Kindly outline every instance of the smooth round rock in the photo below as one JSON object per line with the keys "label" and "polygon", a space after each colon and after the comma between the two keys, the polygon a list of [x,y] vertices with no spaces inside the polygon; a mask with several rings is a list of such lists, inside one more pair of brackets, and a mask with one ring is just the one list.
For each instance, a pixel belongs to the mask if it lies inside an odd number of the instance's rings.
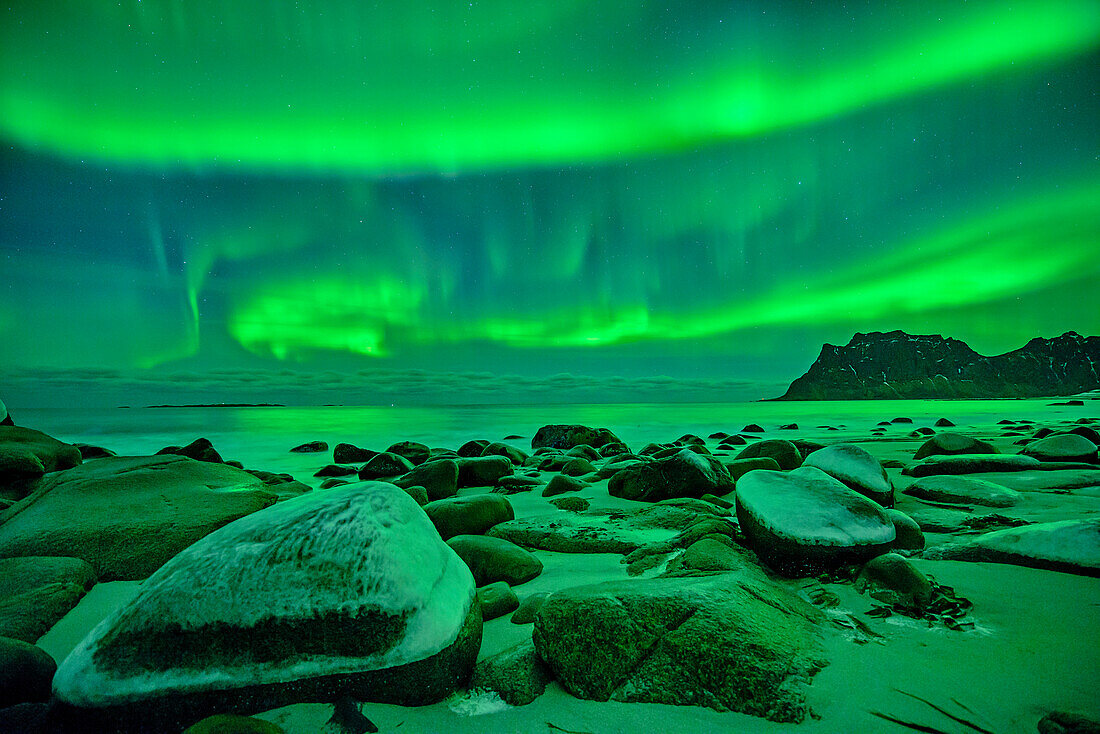
{"label": "smooth round rock", "polygon": [[852,444],[835,444],[810,453],[803,461],[803,466],[811,466],[820,469],[845,485],[885,507],[892,507],[894,503],[893,488],[884,469],[876,458],[860,447]]}
{"label": "smooth round rock", "polygon": [[515,515],[511,504],[507,498],[499,494],[486,494],[450,498],[430,502],[423,506],[424,511],[435,526],[444,541],[458,535],[480,535],[499,523],[514,519]]}
{"label": "smooth round rock", "polygon": [[499,581],[477,589],[477,600],[481,607],[483,617],[485,621],[496,619],[512,612],[518,608],[519,600],[515,593],[505,581]]}
{"label": "smooth round rock", "polygon": [[884,603],[895,605],[918,611],[925,609],[932,600],[932,586],[926,576],[922,573],[906,558],[895,553],[887,553],[874,558],[864,565],[857,576],[855,584],[857,589]]}
{"label": "smooth round rock", "polygon": [[1021,454],[1033,457],[1041,461],[1059,461],[1097,463],[1098,451],[1097,445],[1087,438],[1078,434],[1069,433],[1053,435],[1030,443],[1022,450]]}
{"label": "smooth round rock", "polygon": [[543,571],[543,565],[537,556],[512,542],[501,538],[476,535],[461,535],[450,538],[447,543],[468,566],[478,586],[502,581],[512,585],[520,585],[538,576]]}
{"label": "smooth round rock", "polygon": [[736,459],[767,457],[774,459],[779,465],[780,469],[787,470],[794,469],[800,466],[802,462],[802,457],[796,445],[790,441],[778,439],[768,439],[747,446],[738,453]]}
{"label": "smooth round rock", "polygon": [[42,649],[24,641],[0,636],[0,708],[25,703],[48,701],[51,694],[51,683],[57,667],[52,657]]}
{"label": "smooth round rock", "polygon": [[932,437],[919,447],[914,455],[914,459],[922,459],[928,456],[939,455],[974,454],[994,454],[999,452],[992,444],[964,435],[952,432],[943,432]]}

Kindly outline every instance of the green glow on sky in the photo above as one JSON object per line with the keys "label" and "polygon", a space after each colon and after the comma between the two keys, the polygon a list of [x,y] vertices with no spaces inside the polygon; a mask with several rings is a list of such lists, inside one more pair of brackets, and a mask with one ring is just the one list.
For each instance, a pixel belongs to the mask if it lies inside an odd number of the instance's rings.
{"label": "green glow on sky", "polygon": [[[1090,0],[924,4],[877,10],[856,21],[837,14],[821,18],[797,4],[773,9],[783,33],[745,12],[703,13],[706,55],[695,54],[689,38],[673,42],[643,36],[653,12],[641,4],[525,3],[519,12],[502,3],[472,4],[469,18],[443,4],[423,4],[419,11],[303,3],[300,8],[271,10],[267,3],[127,3],[123,8],[90,0],[50,11],[10,9],[0,37],[0,135],[19,145],[77,160],[87,158],[154,168],[231,168],[333,172],[464,171],[520,165],[544,165],[616,160],[642,153],[682,150],[709,141],[752,136],[827,119],[914,93],[1087,52],[1100,40],[1100,5]],[[607,48],[592,46],[603,21],[615,39]],[[255,20],[273,14],[271,28]]]}

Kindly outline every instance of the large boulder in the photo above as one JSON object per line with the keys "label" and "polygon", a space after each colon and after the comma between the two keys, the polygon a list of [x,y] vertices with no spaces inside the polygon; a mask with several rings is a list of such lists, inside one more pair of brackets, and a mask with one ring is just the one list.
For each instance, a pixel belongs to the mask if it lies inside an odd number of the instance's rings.
{"label": "large boulder", "polygon": [[885,507],[892,507],[894,503],[893,489],[885,470],[877,459],[861,447],[851,444],[835,444],[810,453],[804,460],[802,465],[816,467],[844,484],[851,489],[871,499]]}
{"label": "large boulder", "polygon": [[187,457],[195,460],[216,463],[223,463],[223,458],[208,439],[200,437],[186,446],[168,446],[158,451],[156,455],[175,455]]}
{"label": "large boulder", "polygon": [[1029,443],[1020,453],[1033,457],[1041,461],[1080,462],[1097,463],[1098,457],[1098,449],[1097,445],[1084,436],[1072,433],[1054,435]]}
{"label": "large boulder", "polygon": [[0,637],[0,709],[22,703],[44,701],[49,700],[52,680],[56,669],[56,662],[43,650],[22,640]]}
{"label": "large boulder", "polygon": [[918,477],[937,475],[948,475],[1029,470],[1040,468],[1040,462],[1033,457],[1013,454],[960,454],[958,455],[935,455],[929,456],[918,462],[907,465],[901,473],[909,476]]}
{"label": "large boulder", "polygon": [[668,457],[636,465],[616,473],[609,482],[608,491],[612,496],[633,500],[653,502],[680,497],[699,498],[706,494],[721,496],[733,490],[733,482],[721,461],[715,457],[702,455],[686,448]]}
{"label": "large boulder", "polygon": [[520,585],[537,577],[543,571],[543,564],[535,555],[510,541],[500,538],[475,535],[459,535],[449,539],[447,543],[469,567],[477,585],[482,586],[502,581],[512,585]]}
{"label": "large boulder", "polygon": [[824,665],[817,627],[822,614],[788,591],[765,582],[731,574],[704,577],[650,579],[596,584],[565,589],[549,596],[536,613],[533,640],[538,653],[567,691],[582,699],[706,706],[719,711],[735,711],[783,722],[802,722],[808,712],[804,694],[805,683]]}
{"label": "large boulder", "polygon": [[64,443],[44,433],[23,427],[0,425],[0,486],[11,482],[35,478],[47,473],[67,469],[79,465],[82,461],[79,449],[75,446]]}
{"label": "large boulder", "polygon": [[924,552],[923,557],[930,559],[1004,563],[1096,577],[1100,577],[1100,519],[1093,518],[1085,520],[1070,520],[1026,525],[986,533],[968,541],[938,546]]}
{"label": "large boulder", "polygon": [[979,454],[994,454],[999,452],[991,443],[953,432],[944,432],[933,436],[922,444],[915,453],[914,458],[919,460],[929,456],[938,455]]}
{"label": "large boulder", "polygon": [[174,455],[106,458],[36,480],[30,495],[0,514],[0,557],[23,556],[76,556],[89,562],[102,581],[144,579],[181,550],[233,520],[273,504],[276,498],[257,477],[228,465],[198,461]]}
{"label": "large boulder", "polygon": [[481,454],[483,456],[506,456],[515,466],[521,466],[529,457],[527,453],[506,443],[500,442],[496,442],[486,445]]}
{"label": "large boulder", "polygon": [[782,574],[792,576],[808,575],[846,563],[859,563],[886,552],[896,537],[893,522],[880,505],[848,488],[844,484],[814,467],[807,467],[785,472],[759,470],[748,473],[737,482],[736,499],[738,521],[748,543],[764,563]]}
{"label": "large boulder", "polygon": [[449,459],[437,459],[415,466],[410,472],[392,481],[396,485],[403,488],[418,486],[424,487],[429,500],[438,500],[452,497],[457,494],[459,470],[456,461]]}
{"label": "large boulder", "polygon": [[338,443],[333,450],[333,457],[334,463],[339,464],[365,463],[378,453],[372,450],[358,447],[352,444],[346,443]]}
{"label": "large boulder", "polygon": [[1021,493],[996,483],[982,479],[956,475],[931,475],[916,480],[904,490],[904,494],[930,501],[953,504],[974,505],[1001,508],[1011,507],[1018,503],[1022,497]]}
{"label": "large boulder", "polygon": [[401,441],[394,444],[387,448],[386,452],[402,456],[414,465],[419,465],[429,460],[431,453],[430,447],[422,443],[410,441]]}
{"label": "large boulder", "polygon": [[470,682],[471,689],[489,690],[495,693],[506,703],[512,706],[521,706],[529,704],[542,694],[552,677],[539,657],[531,639],[525,639],[516,645],[500,652],[478,663]]}
{"label": "large boulder", "polygon": [[500,478],[514,474],[513,464],[508,457],[497,455],[490,455],[477,457],[461,458],[457,460],[459,473],[458,478],[458,485],[461,488],[467,487],[494,486]]}
{"label": "large boulder", "polygon": [[34,643],[72,609],[96,582],[96,574],[90,565],[81,559],[68,557],[17,557],[0,559],[0,636]]}
{"label": "large boulder", "polygon": [[922,612],[932,601],[933,593],[931,582],[907,558],[895,553],[887,553],[874,558],[864,565],[856,577],[855,584],[857,589],[884,603]]}
{"label": "large boulder", "polygon": [[485,494],[448,498],[427,503],[423,508],[443,539],[446,540],[457,535],[481,535],[496,525],[514,519],[515,515],[511,504],[507,498],[499,494]]}
{"label": "large boulder", "polygon": [[623,443],[611,431],[605,428],[594,429],[583,425],[545,425],[538,429],[531,441],[531,448],[536,449],[544,447],[567,449],[580,445],[587,445],[597,449],[609,443]]}
{"label": "large boulder", "polygon": [[372,457],[358,472],[358,477],[363,480],[369,480],[402,475],[413,469],[413,463],[403,456],[389,452],[381,452]]}
{"label": "large boulder", "polygon": [[793,442],[779,439],[768,439],[748,445],[737,454],[736,459],[745,459],[763,457],[768,457],[774,459],[782,470],[794,469],[800,466],[802,462],[802,456],[798,448]]}
{"label": "large boulder", "polygon": [[136,598],[99,624],[64,661],[54,679],[54,697],[91,730],[178,731],[212,711],[246,714],[300,702],[332,701],[345,694],[355,700],[414,705],[433,703],[450,694],[469,677],[480,645],[481,619],[470,570],[441,540],[424,513],[408,495],[389,484],[372,482],[298,497],[238,520],[185,549],[145,582]]}

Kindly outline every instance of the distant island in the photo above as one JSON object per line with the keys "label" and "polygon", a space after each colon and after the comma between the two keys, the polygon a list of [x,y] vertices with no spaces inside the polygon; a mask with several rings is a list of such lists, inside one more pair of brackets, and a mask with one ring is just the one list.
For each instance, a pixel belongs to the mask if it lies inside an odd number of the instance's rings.
{"label": "distant island", "polygon": [[261,403],[256,404],[242,403],[213,403],[211,404],[165,404],[144,406],[147,408],[237,408],[260,407],[287,407],[283,404]]}
{"label": "distant island", "polygon": [[825,344],[816,360],[805,374],[793,381],[785,394],[775,400],[833,400],[955,398],[1020,398],[1070,395],[1100,388],[1100,336],[1083,337],[1072,331],[1052,339],[1035,338],[1019,349],[997,356],[982,356],[962,341],[937,335],[914,335],[898,330],[889,332],[856,333],[846,346]]}

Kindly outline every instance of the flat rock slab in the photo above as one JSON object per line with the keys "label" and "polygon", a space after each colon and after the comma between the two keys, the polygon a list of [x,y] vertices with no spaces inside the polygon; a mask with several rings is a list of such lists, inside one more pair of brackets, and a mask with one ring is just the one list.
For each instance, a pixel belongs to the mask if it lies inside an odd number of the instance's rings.
{"label": "flat rock slab", "polygon": [[251,713],[298,702],[329,701],[347,694],[356,700],[418,705],[440,701],[470,675],[480,646],[481,618],[469,569],[443,541],[415,501],[394,485],[374,482],[305,495],[273,506],[232,523],[184,550],[147,580],[136,597],[97,626],[63,662],[54,680],[54,694],[63,705],[74,708],[72,718],[103,724],[89,730],[177,731],[212,711]]}
{"label": "flat rock slab", "polygon": [[0,515],[0,557],[23,556],[77,556],[90,563],[102,581],[144,579],[184,548],[231,521],[273,504],[276,498],[257,477],[231,466],[194,460],[174,455],[143,457],[108,457],[36,480],[29,495]]}
{"label": "flat rock slab", "polygon": [[1100,487],[1100,469],[1048,470],[1030,470],[1015,472],[994,472],[975,475],[976,478],[996,483],[1021,492],[1037,492],[1079,489],[1089,487]]}
{"label": "flat rock slab", "polygon": [[901,472],[909,476],[920,477],[934,475],[948,475],[1031,470],[1040,468],[1039,460],[1029,456],[992,454],[960,454],[956,455],[938,455],[930,456],[908,466]]}
{"label": "flat rock slab", "polygon": [[969,476],[947,475],[936,475],[918,479],[905,489],[903,493],[925,500],[955,504],[970,504],[1001,508],[1012,507],[1023,498],[1019,492],[994,482]]}
{"label": "flat rock slab", "polygon": [[967,542],[941,546],[925,551],[922,557],[933,560],[950,560],[1005,563],[1095,577],[1100,577],[1100,519],[1088,519],[1035,524],[986,533]]}
{"label": "flat rock slab", "polygon": [[536,613],[533,640],[538,653],[567,691],[582,699],[706,706],[719,711],[736,711],[782,722],[801,722],[808,713],[803,687],[824,664],[817,625],[822,622],[821,613],[783,588],[746,580],[734,573],[710,576],[611,582],[565,589],[551,594]]}
{"label": "flat rock slab", "polygon": [[96,582],[96,574],[90,565],[81,559],[68,557],[18,557],[0,559],[0,636],[34,643],[72,609]]}

